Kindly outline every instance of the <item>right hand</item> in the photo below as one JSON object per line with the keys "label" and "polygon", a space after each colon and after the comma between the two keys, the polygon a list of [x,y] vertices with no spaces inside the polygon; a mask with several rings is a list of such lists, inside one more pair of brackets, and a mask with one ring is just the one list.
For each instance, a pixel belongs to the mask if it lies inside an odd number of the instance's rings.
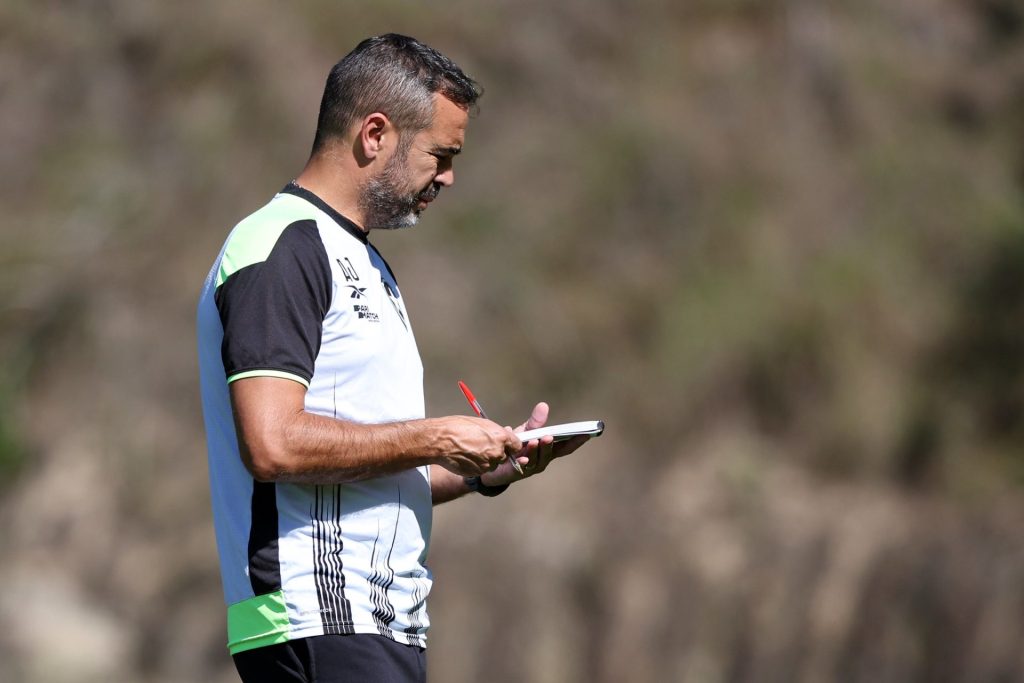
{"label": "right hand", "polygon": [[451,416],[437,419],[439,431],[439,439],[443,452],[437,460],[437,464],[458,475],[466,477],[477,476],[493,471],[511,456],[515,456],[522,448],[522,443],[510,427],[503,427],[487,419],[467,416]]}

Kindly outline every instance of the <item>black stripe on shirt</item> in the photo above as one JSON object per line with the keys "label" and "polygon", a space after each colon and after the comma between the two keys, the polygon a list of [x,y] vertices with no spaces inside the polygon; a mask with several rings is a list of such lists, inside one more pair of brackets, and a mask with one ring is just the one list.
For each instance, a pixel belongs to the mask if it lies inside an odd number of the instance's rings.
{"label": "black stripe on shirt", "polygon": [[372,616],[380,634],[394,641],[394,636],[389,625],[394,621],[396,614],[394,606],[389,599],[388,592],[394,580],[395,573],[390,564],[391,556],[397,536],[401,507],[401,488],[399,484],[397,496],[396,515],[393,535],[385,557],[379,550],[380,522],[378,518],[378,533],[375,539],[371,558],[372,570],[370,578],[371,597],[374,607]]}
{"label": "black stripe on shirt", "polygon": [[409,636],[408,640],[408,644],[413,645],[419,642],[418,637],[423,625],[420,615],[425,606],[426,598],[426,584],[418,578],[414,578],[413,583],[415,587],[412,597],[412,606],[408,613],[409,626],[403,631]]}
{"label": "black stripe on shirt", "polygon": [[268,482],[254,482],[251,503],[251,524],[248,545],[249,567],[249,576],[254,595],[264,595],[282,589],[279,556],[278,513],[276,501],[276,484]]}
{"label": "black stripe on shirt", "polygon": [[341,485],[333,485],[329,497],[324,486],[315,486],[314,508],[311,512],[314,550],[314,577],[324,635],[336,634],[343,635],[354,633],[351,604],[345,596],[345,579],[341,557],[344,544],[341,528]]}

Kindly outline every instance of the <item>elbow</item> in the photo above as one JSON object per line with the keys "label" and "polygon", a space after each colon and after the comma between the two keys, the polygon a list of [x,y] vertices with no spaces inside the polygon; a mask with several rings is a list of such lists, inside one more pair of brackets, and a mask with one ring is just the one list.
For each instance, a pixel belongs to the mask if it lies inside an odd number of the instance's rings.
{"label": "elbow", "polygon": [[249,472],[255,481],[263,483],[273,483],[282,480],[286,471],[278,461],[264,458],[255,458],[246,462],[246,467]]}
{"label": "elbow", "polygon": [[285,479],[290,471],[289,466],[289,460],[286,449],[278,445],[262,442],[256,443],[240,443],[240,449],[243,462],[253,479],[259,482],[271,483]]}
{"label": "elbow", "polygon": [[293,381],[266,377],[253,377],[230,383],[230,389],[235,429],[240,459],[250,474],[258,482],[272,482],[286,480],[295,475],[293,471],[302,460],[298,456],[297,448],[301,448],[301,439],[296,442],[294,425],[296,417],[302,414],[305,387]]}

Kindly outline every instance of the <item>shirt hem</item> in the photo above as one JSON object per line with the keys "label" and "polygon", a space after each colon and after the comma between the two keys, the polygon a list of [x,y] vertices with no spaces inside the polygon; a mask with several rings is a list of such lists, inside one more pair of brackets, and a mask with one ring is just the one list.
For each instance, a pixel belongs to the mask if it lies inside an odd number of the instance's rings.
{"label": "shirt hem", "polygon": [[[306,638],[325,635],[322,625],[316,625],[283,631],[264,634],[240,641],[228,645],[229,654],[234,655],[245,651]],[[426,649],[427,643],[426,633],[410,634],[404,631],[388,628],[393,640],[399,644],[410,645]],[[349,634],[360,635],[381,635],[380,630],[376,624],[352,624],[348,626]]]}

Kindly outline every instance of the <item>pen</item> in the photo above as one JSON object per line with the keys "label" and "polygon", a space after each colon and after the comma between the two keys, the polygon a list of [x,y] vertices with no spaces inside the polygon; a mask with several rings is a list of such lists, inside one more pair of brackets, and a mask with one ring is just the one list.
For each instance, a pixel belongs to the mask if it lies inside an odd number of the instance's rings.
{"label": "pen", "polygon": [[[489,419],[482,407],[466,384],[461,379],[458,383],[459,387],[469,403],[471,407],[478,416],[487,419]],[[523,475],[524,471],[513,455],[509,454],[508,458],[512,466],[518,474]]]}

